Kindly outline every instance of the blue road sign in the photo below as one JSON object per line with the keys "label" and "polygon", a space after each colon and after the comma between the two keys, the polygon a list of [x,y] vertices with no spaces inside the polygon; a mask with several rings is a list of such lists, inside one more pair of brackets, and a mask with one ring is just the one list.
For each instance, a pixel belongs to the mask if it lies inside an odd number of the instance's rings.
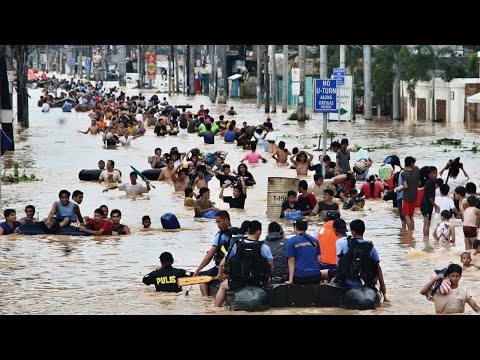
{"label": "blue road sign", "polygon": [[314,111],[322,113],[331,112],[337,112],[337,80],[327,79],[314,79]]}
{"label": "blue road sign", "polygon": [[337,84],[340,86],[345,84],[345,68],[334,68],[333,71],[333,78],[337,80]]}

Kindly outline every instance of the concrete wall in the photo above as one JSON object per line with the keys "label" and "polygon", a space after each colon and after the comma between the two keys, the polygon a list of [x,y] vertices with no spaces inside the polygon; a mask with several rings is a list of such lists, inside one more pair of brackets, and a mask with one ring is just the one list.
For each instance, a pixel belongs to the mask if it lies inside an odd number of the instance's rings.
{"label": "concrete wall", "polygon": [[[444,100],[446,107],[446,119],[441,120],[448,122],[459,123],[467,121],[466,102],[466,97],[471,95],[470,92],[475,91],[469,89],[480,89],[480,79],[474,78],[464,78],[454,79],[450,82],[445,82],[440,78],[435,78],[435,85],[436,114],[439,114],[438,106],[444,106],[443,101],[437,102],[437,100]],[[418,105],[422,105],[422,109],[421,113],[423,114],[423,100],[421,100],[422,104],[419,104],[419,99],[425,99],[425,121],[432,121],[432,81],[418,83],[415,91],[416,95],[416,106],[412,107],[409,101],[407,105],[406,120],[412,121],[423,120],[418,117]],[[404,94],[407,94],[406,89],[406,83],[402,81],[401,84],[403,87]],[[469,92],[466,96],[466,85],[467,85]],[[441,119],[437,115],[436,120]]]}

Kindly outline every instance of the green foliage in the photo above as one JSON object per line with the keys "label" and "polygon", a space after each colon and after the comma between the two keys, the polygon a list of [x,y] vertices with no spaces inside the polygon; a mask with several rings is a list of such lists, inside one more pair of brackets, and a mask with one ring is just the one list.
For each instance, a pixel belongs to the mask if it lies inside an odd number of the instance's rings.
{"label": "green foliage", "polygon": [[24,170],[22,175],[19,174],[19,166],[17,162],[15,162],[14,165],[14,169],[13,174],[6,174],[6,172],[4,172],[4,174],[1,179],[2,182],[8,183],[32,181],[42,181],[42,179],[37,179],[37,178],[33,173],[29,176],[25,174],[25,170]]}
{"label": "green foliage", "polygon": [[[290,120],[298,120],[298,116],[297,112],[293,112],[287,119]],[[311,117],[307,112],[305,115],[305,119],[307,120],[311,119]]]}
{"label": "green foliage", "polygon": [[461,145],[462,141],[463,140],[458,139],[446,138],[442,138],[431,143],[431,145],[446,145],[457,146]]}
{"label": "green foliage", "polygon": [[467,63],[467,67],[470,73],[474,74],[478,74],[478,61],[477,54],[475,51],[470,57]]}

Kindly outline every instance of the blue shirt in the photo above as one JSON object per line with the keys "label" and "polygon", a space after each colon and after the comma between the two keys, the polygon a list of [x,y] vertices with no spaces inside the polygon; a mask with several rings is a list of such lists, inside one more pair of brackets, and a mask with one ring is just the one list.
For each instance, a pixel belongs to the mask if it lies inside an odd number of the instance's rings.
{"label": "blue shirt", "polygon": [[2,223],[0,223],[0,225],[4,230],[4,235],[13,234],[15,229],[19,227],[20,227],[21,223],[19,221],[15,221],[13,227],[13,229],[8,225],[6,221]]}
{"label": "blue shirt", "polygon": [[[318,255],[321,255],[319,243],[317,239],[303,232],[304,236],[298,235],[292,237],[287,240],[285,257],[295,257],[295,264],[294,277],[312,277],[320,274],[318,259]],[[310,241],[310,239],[315,245],[314,247]],[[308,237],[309,241],[305,238]]]}
{"label": "blue shirt", "polygon": [[229,236],[227,236],[227,234],[220,232],[218,232],[215,236],[213,243],[213,246],[217,247],[217,248],[221,246],[229,240]]}
{"label": "blue shirt", "polygon": [[[402,185],[403,183],[402,175],[403,171],[401,171],[399,175],[397,184],[394,184],[394,188],[395,187]],[[397,200],[403,199],[403,196],[404,190],[397,192]]]}
{"label": "blue shirt", "polygon": [[[262,244],[261,249],[261,254],[265,260],[269,262],[273,260],[273,256],[271,252],[271,250],[268,245],[264,244]],[[237,248],[237,244],[234,244],[231,250],[228,251],[226,256],[229,260],[233,258],[236,253]],[[245,239],[245,243],[248,244],[256,242],[253,240]]]}
{"label": "blue shirt", "polygon": [[[336,244],[337,264],[338,266],[339,255],[343,253],[345,255],[348,251],[348,241],[346,236],[343,237],[337,240]],[[370,252],[370,256],[376,263],[380,262],[380,260],[376,248],[373,246]],[[354,286],[358,286],[362,285],[361,281],[359,280],[355,280],[347,278],[346,277],[345,281],[347,285]],[[363,243],[361,242],[366,242],[366,240],[358,238],[358,242]]]}

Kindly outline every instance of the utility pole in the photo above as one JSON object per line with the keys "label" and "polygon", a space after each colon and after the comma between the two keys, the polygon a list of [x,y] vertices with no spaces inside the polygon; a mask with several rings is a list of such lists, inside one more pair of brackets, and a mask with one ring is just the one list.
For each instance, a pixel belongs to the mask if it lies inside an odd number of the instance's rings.
{"label": "utility pole", "polygon": [[82,79],[83,75],[83,61],[82,46],[80,46],[79,48],[79,52],[78,69],[78,74],[80,79]]}
{"label": "utility pole", "polygon": [[226,104],[227,102],[226,82],[227,80],[226,57],[226,45],[216,45],[216,53],[217,73],[218,81],[217,79],[218,89],[218,104]]}
{"label": "utility pole", "polygon": [[372,95],[371,72],[371,45],[364,45],[363,48],[364,72],[364,116],[365,120],[372,120]]}
{"label": "utility pole", "polygon": [[282,91],[282,113],[287,113],[288,107],[288,72],[289,74],[288,67],[288,45],[284,45],[283,48],[283,70]]}
{"label": "utility pole", "polygon": [[[320,45],[320,78],[324,79],[328,78],[328,66],[327,49],[328,51],[327,45]],[[323,131],[322,140],[323,156],[327,155],[326,154],[327,144],[327,136],[328,128],[327,130],[328,122],[328,113],[323,113]],[[323,174],[324,176],[326,171],[325,166],[323,166]]]}
{"label": "utility pole", "polygon": [[119,86],[126,86],[126,46],[124,45],[118,45],[117,66],[119,74]]}
{"label": "utility pole", "polygon": [[194,95],[196,94],[195,87],[195,50],[196,46],[190,46],[190,50],[189,73],[189,95]]}
{"label": "utility pole", "polygon": [[269,45],[264,45],[264,73],[265,95],[265,113],[269,113],[270,111],[270,85],[269,64],[269,58],[268,53]]}
{"label": "utility pole", "polygon": [[345,55],[346,45],[340,45],[340,68],[345,68]]}
{"label": "utility pole", "polygon": [[297,114],[298,122],[305,122],[305,59],[306,45],[299,45],[299,66],[300,88],[300,93],[298,97]]}
{"label": "utility pole", "polygon": [[261,80],[262,74],[261,67],[262,47],[261,45],[257,45],[256,49],[257,59],[257,76],[256,80],[257,86],[256,85],[257,95],[257,99],[256,104],[257,108],[259,108],[261,103],[261,99],[262,95],[261,90]]}
{"label": "utility pole", "polygon": [[174,45],[174,64],[173,64],[175,71],[175,89],[176,93],[179,93],[179,77],[178,60],[178,56],[177,45]]}
{"label": "utility pole", "polygon": [[216,100],[216,72],[215,49],[215,45],[210,45],[209,58],[210,63],[209,84],[209,98],[212,103],[215,104]]}
{"label": "utility pole", "polygon": [[275,49],[275,45],[270,45],[271,51],[270,50],[271,56],[272,75],[271,92],[272,104],[272,108],[271,112],[276,114],[277,96],[277,73],[276,68]]}

